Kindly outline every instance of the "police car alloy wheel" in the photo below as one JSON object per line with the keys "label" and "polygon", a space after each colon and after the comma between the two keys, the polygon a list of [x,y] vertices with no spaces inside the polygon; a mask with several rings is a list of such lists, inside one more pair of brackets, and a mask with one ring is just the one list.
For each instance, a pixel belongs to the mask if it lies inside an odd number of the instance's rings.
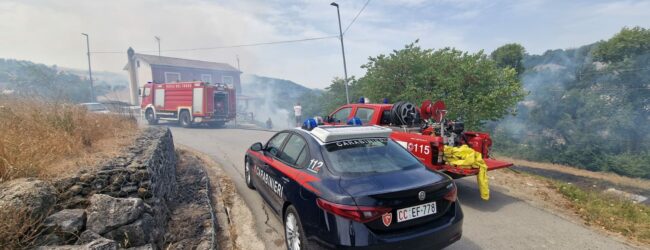
{"label": "police car alloy wheel", "polygon": [[298,216],[293,206],[290,206],[287,210],[284,221],[285,235],[285,242],[287,246],[287,249],[292,250],[297,250],[306,249],[304,240],[304,233]]}
{"label": "police car alloy wheel", "polygon": [[249,188],[254,189],[254,187],[252,183],[250,169],[250,162],[247,158],[245,161],[245,178],[246,184]]}

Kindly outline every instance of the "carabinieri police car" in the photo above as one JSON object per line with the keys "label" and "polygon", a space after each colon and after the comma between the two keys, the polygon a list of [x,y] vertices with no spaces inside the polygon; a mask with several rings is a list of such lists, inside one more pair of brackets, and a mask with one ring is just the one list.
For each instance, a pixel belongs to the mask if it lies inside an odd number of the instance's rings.
{"label": "carabinieri police car", "polygon": [[457,198],[457,189],[451,178],[446,175],[428,169],[403,147],[389,138],[390,129],[377,126],[323,126],[310,129],[306,127],[280,131],[264,144],[258,142],[252,145],[245,155],[245,178],[247,186],[257,191],[283,221],[287,248],[292,250],[303,249],[342,249],[359,247],[363,249],[438,249],[449,245],[461,238],[463,214]]}

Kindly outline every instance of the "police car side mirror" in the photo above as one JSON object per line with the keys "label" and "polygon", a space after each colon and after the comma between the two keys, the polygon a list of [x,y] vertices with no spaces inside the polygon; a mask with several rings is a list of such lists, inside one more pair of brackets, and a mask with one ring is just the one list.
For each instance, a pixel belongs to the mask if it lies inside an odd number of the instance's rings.
{"label": "police car side mirror", "polygon": [[257,152],[262,151],[263,147],[261,143],[259,142],[257,142],[252,145],[251,145],[250,149],[253,151]]}

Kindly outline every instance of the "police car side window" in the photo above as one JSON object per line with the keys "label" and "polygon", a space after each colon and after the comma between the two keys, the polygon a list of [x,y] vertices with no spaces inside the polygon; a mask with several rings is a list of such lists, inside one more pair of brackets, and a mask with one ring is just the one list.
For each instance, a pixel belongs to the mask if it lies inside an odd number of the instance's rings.
{"label": "police car side window", "polygon": [[282,152],[279,156],[280,159],[288,164],[292,165],[296,165],[297,160],[300,158],[301,153],[304,149],[307,143],[298,135],[293,134],[288,140],[282,151]]}
{"label": "police car side window", "polygon": [[280,151],[282,144],[285,140],[286,138],[289,134],[285,132],[286,133],[281,133],[276,135],[276,136],[269,140],[265,148],[265,150],[274,156],[277,156]]}
{"label": "police car side window", "polygon": [[305,146],[298,157],[298,158],[295,165],[296,167],[301,168],[304,166],[305,161],[309,155],[308,148],[309,147]]}

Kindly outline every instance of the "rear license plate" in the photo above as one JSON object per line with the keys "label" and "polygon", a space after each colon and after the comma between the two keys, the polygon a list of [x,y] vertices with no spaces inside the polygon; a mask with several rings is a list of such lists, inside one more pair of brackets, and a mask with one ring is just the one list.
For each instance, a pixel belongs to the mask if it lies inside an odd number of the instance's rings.
{"label": "rear license plate", "polygon": [[397,222],[400,222],[418,218],[437,213],[436,202],[431,202],[427,203],[397,210]]}

